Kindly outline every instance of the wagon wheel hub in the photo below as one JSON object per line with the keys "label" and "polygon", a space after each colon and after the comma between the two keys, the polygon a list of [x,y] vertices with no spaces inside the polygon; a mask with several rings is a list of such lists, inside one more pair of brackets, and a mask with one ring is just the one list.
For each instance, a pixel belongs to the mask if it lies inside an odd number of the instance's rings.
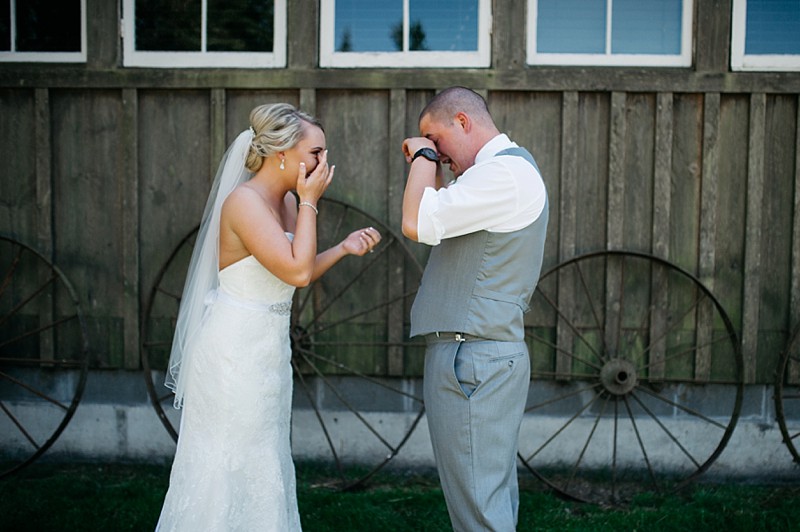
{"label": "wagon wheel hub", "polygon": [[635,365],[628,360],[621,358],[613,358],[604,364],[600,373],[600,379],[602,384],[607,391],[614,395],[620,396],[628,393],[637,385],[637,375]]}

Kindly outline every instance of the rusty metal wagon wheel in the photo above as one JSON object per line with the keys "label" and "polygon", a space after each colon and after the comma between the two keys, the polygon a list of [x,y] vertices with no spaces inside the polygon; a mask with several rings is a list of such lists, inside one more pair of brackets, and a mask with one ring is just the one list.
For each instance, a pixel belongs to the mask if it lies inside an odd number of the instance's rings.
{"label": "rusty metal wagon wheel", "polygon": [[[295,292],[291,321],[292,361],[295,376],[294,417],[309,416],[304,423],[295,423],[292,437],[314,451],[317,457],[334,462],[341,478],[334,483],[341,489],[358,488],[395,457],[408,440],[424,413],[421,393],[412,380],[403,377],[421,374],[424,346],[406,341],[407,335],[403,325],[421,276],[422,268],[401,237],[381,222],[364,211],[337,200],[323,198],[319,204],[318,238],[320,250],[334,244],[359,227],[374,226],[384,237],[374,253],[359,258],[347,258],[310,286]],[[142,364],[151,402],[170,435],[177,441],[177,415],[171,406],[173,396],[163,385],[163,371],[166,367],[184,278],[191,254],[196,231],[192,231],[176,248],[158,275],[145,309],[142,334]],[[308,430],[316,424],[320,430]]]}
{"label": "rusty metal wagon wheel", "polygon": [[529,471],[567,499],[615,505],[645,491],[657,492],[678,489],[708,469],[723,451],[738,421],[743,393],[743,362],[739,341],[727,313],[709,290],[693,275],[663,259],[641,253],[621,251],[600,251],[569,259],[543,274],[534,295],[526,326],[532,361],[532,379],[520,443],[520,460]]}
{"label": "rusty metal wagon wheel", "polygon": [[88,369],[88,339],[87,330],[74,289],[63,273],[43,254],[11,237],[0,235],[0,411],[0,431],[10,436],[13,447],[18,448],[3,467],[0,477],[10,475],[33,462],[49,449],[62,433],[76,411],[85,387]]}
{"label": "rusty metal wagon wheel", "polygon": [[[780,359],[776,376],[775,387],[775,402],[776,416],[783,439],[792,456],[794,461],[800,464],[800,420],[800,397],[800,324],[798,324],[789,340],[787,346]],[[791,419],[795,420],[793,424]]]}

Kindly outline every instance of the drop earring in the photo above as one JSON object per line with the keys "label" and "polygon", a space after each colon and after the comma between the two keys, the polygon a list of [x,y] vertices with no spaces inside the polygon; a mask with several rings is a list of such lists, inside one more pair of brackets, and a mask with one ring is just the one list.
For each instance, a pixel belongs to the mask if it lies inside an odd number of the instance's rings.
{"label": "drop earring", "polygon": [[285,170],[285,161],[286,160],[282,159],[281,160],[280,167],[279,165],[280,170]]}

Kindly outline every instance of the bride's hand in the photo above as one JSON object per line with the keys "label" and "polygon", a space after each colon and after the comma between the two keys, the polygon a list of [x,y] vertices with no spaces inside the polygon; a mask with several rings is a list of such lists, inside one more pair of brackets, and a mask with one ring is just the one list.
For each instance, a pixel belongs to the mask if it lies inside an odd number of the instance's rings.
{"label": "bride's hand", "polygon": [[320,155],[319,162],[316,167],[311,173],[307,173],[305,163],[300,163],[299,165],[296,189],[298,195],[301,201],[309,202],[316,206],[318,201],[330,184],[334,176],[335,166],[328,167],[327,154],[327,149]]}
{"label": "bride's hand", "polygon": [[348,235],[342,242],[343,249],[349,254],[360,256],[372,251],[377,246],[381,239],[380,231],[372,227],[368,227],[357,230]]}

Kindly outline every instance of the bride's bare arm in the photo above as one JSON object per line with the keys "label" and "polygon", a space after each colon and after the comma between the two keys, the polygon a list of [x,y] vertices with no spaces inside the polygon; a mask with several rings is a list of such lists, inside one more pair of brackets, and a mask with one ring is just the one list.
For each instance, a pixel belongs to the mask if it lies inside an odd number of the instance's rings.
{"label": "bride's bare arm", "polygon": [[317,250],[316,245],[316,210],[301,204],[305,202],[315,205],[333,178],[333,168],[329,169],[324,155],[317,168],[306,177],[305,165],[300,164],[297,182],[297,190],[301,203],[297,216],[293,240],[288,239],[280,222],[280,213],[269,206],[263,197],[255,190],[246,186],[239,187],[227,198],[223,207],[221,222],[220,245],[221,266],[226,265],[225,253],[242,258],[251,254],[267,269],[282,281],[297,287],[307,286],[311,282],[315,267]]}
{"label": "bride's bare arm", "polygon": [[379,232],[373,227],[369,227],[354,231],[341,242],[335,246],[317,255],[311,280],[312,282],[319,278],[341,259],[348,255],[353,255],[362,256],[370,251],[380,242],[381,236]]}
{"label": "bride's bare arm", "polygon": [[[313,270],[316,252],[316,229],[313,210],[309,213],[298,212],[297,228],[294,242],[289,239],[278,221],[277,214],[267,207],[261,197],[254,191],[245,187],[240,187],[229,196],[223,207],[220,240],[220,266],[224,267],[251,254],[269,271],[284,282],[299,287],[309,284]],[[226,259],[226,250],[230,250],[229,255],[236,260]]]}

